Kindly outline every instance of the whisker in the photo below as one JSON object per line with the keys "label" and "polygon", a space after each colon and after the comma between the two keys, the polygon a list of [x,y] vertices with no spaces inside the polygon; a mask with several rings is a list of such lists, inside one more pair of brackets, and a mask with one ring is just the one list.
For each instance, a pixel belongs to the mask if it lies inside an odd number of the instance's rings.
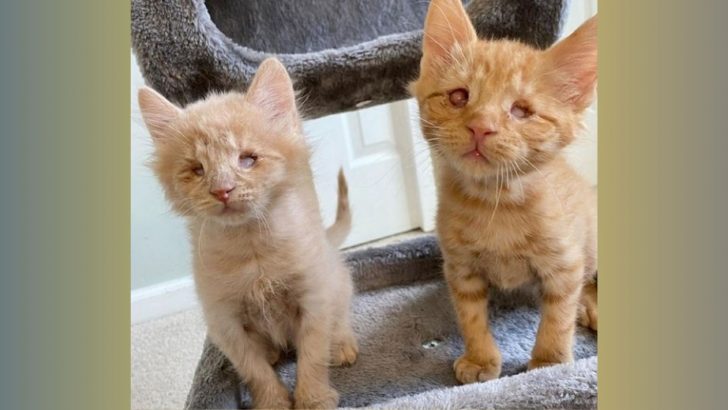
{"label": "whisker", "polygon": [[515,160],[512,163],[513,169],[516,176],[516,178],[519,183],[521,194],[521,195],[525,200],[525,191],[521,177],[521,176],[519,172],[523,173]]}
{"label": "whisker", "polygon": [[500,195],[501,179],[500,175],[501,173],[501,169],[500,164],[497,169],[496,178],[496,195],[495,204],[490,218],[485,230],[489,229],[490,226],[495,216],[499,203]]}

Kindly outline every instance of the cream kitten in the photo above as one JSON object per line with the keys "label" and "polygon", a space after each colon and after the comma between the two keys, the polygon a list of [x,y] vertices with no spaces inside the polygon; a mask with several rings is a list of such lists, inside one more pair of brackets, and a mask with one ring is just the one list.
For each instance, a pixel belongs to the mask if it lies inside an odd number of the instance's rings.
{"label": "cream kitten", "polygon": [[505,40],[479,40],[460,0],[432,0],[425,24],[420,76],[410,87],[419,104],[423,133],[431,148],[438,184],[437,231],[444,258],[444,271],[465,344],[465,352],[454,364],[455,377],[464,384],[497,378],[501,370],[501,357],[488,323],[488,292],[491,285],[508,290],[535,283],[542,290],[541,319],[528,368],[533,368],[571,361],[573,337],[576,321],[597,331],[597,257],[596,192],[565,160],[561,150],[577,138],[582,113],[592,102],[597,79],[597,20],[594,16],[567,38],[547,50],[539,50],[518,42]]}
{"label": "cream kitten", "polygon": [[291,408],[289,393],[273,369],[282,349],[293,345],[297,350],[297,379],[293,402],[297,408],[328,408],[337,406],[338,394],[329,384],[328,365],[352,364],[356,359],[359,349],[350,324],[351,277],[337,250],[350,229],[351,219],[344,176],[339,174],[339,203],[336,223],[326,231],[323,227],[309,163],[309,151],[305,143],[290,79],[284,67],[274,58],[262,63],[247,93],[214,94],[181,110],[149,88],[140,89],[139,102],[143,117],[155,143],[154,169],[174,210],[187,218],[194,255],[194,278],[211,339],[230,360],[250,389],[255,406],[261,408]]}

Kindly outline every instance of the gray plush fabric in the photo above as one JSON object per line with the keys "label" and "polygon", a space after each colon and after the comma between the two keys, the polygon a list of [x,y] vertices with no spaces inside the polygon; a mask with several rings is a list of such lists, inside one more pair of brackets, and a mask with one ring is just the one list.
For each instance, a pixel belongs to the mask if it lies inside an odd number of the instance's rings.
{"label": "gray plush fabric", "polygon": [[[574,350],[576,363],[529,372],[525,372],[535,338],[539,317],[535,294],[528,292],[504,294],[495,291],[491,302],[490,319],[494,335],[503,355],[503,370],[501,379],[475,385],[459,386],[453,375],[452,363],[463,351],[462,339],[459,334],[445,284],[441,278],[441,257],[435,238],[430,236],[381,248],[369,249],[347,254],[347,262],[352,268],[357,291],[353,303],[353,320],[360,344],[360,359],[351,368],[333,368],[331,375],[332,383],[341,395],[340,405],[346,407],[420,408],[488,408],[498,409],[595,408],[597,395],[596,334],[586,329],[578,328]],[[207,341],[188,396],[187,408],[245,408],[250,406],[250,398],[227,359]],[[292,390],[295,377],[295,354],[291,354],[277,367],[282,379]]]}
{"label": "gray plush fabric", "polygon": [[[132,43],[142,73],[148,84],[182,106],[203,97],[211,90],[245,90],[260,62],[274,53],[286,65],[302,98],[302,110],[307,119],[406,98],[405,86],[418,75],[422,30],[428,2],[423,0],[198,0],[131,0]],[[466,6],[480,37],[516,39],[543,48],[556,41],[569,0],[470,0]]]}

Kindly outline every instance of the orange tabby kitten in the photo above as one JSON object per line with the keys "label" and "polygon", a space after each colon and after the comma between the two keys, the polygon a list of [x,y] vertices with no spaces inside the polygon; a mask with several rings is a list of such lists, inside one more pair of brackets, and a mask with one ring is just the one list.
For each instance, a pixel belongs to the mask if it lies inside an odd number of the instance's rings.
{"label": "orange tabby kitten", "polygon": [[309,164],[309,152],[304,139],[290,79],[284,67],[274,58],[262,63],[247,93],[217,94],[181,110],[147,87],[139,91],[139,101],[143,116],[155,143],[154,169],[175,211],[187,217],[194,251],[194,278],[211,339],[229,359],[250,389],[255,406],[261,408],[291,408],[289,394],[272,367],[282,350],[291,344],[297,349],[297,379],[294,397],[296,408],[331,408],[338,404],[338,394],[330,387],[328,365],[351,364],[357,359],[358,347],[349,321],[350,301],[353,289],[350,273],[336,250],[350,230],[351,219],[343,174],[339,174],[339,203],[336,223],[326,232],[323,228]]}
{"label": "orange tabby kitten", "polygon": [[596,17],[589,20],[569,37],[545,51],[507,40],[479,41],[460,0],[432,0],[426,20],[420,76],[410,87],[419,104],[423,133],[430,146],[435,166],[439,200],[437,230],[444,257],[444,270],[465,344],[465,353],[453,363],[456,376],[462,384],[488,380],[499,377],[502,358],[490,332],[487,317],[488,291],[489,286],[511,289],[532,283],[539,284],[542,296],[541,317],[529,369],[571,361],[573,336],[578,315],[581,324],[597,329],[596,192],[567,163],[561,152],[578,134],[582,114],[592,101],[597,78]]}

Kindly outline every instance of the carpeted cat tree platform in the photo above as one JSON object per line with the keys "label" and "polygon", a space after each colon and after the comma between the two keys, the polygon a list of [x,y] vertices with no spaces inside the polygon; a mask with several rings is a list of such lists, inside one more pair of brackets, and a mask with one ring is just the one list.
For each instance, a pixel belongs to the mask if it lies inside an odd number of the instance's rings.
{"label": "carpeted cat tree platform", "polygon": [[[169,99],[183,105],[203,97],[211,90],[246,90],[257,67],[267,56],[276,55],[286,66],[301,94],[304,114],[312,118],[407,98],[406,84],[416,78],[421,54],[422,28],[429,1],[420,0],[131,0],[132,44],[142,73],[147,83]],[[485,38],[512,38],[544,49],[557,39],[569,0],[469,0],[466,7],[479,35]]]}
{"label": "carpeted cat tree platform", "polygon": [[[415,0],[132,0],[132,44],[145,81],[171,100],[184,106],[214,90],[246,90],[260,61],[274,54],[286,65],[301,96],[301,109],[308,119],[407,98],[406,85],[417,76],[421,54],[422,27],[429,1]],[[490,313],[494,334],[503,354],[503,376],[498,380],[459,387],[453,375],[452,362],[461,354],[463,348],[441,272],[440,254],[434,237],[426,237],[401,244],[351,253],[346,257],[354,273],[357,290],[353,303],[353,317],[361,348],[358,362],[353,367],[332,369],[332,383],[341,395],[341,407],[534,409],[539,408],[596,408],[596,335],[585,329],[578,329],[575,347],[576,363],[525,372],[539,319],[536,298],[527,294],[495,295]],[[480,37],[486,38],[512,38],[544,49],[557,39],[569,0],[469,0],[465,5]],[[188,397],[186,408],[243,408],[251,405],[247,391],[225,357],[213,345],[206,343]],[[291,387],[296,376],[293,357],[278,366],[282,379]]]}
{"label": "carpeted cat tree platform", "polygon": [[[353,274],[356,290],[353,302],[353,325],[360,344],[360,354],[357,362],[349,368],[332,368],[330,380],[341,396],[340,406],[401,409],[468,408],[511,409],[596,409],[597,393],[597,337],[593,331],[577,327],[574,351],[575,363],[530,371],[526,371],[540,317],[536,295],[527,292],[503,294],[495,291],[490,303],[490,323],[503,360],[501,378],[489,382],[460,386],[454,377],[452,362],[463,353],[463,343],[458,330],[446,286],[442,279],[440,251],[434,236],[425,236],[407,242],[348,253],[346,257]],[[207,341],[193,380],[186,407],[190,409],[227,409],[248,408],[251,404],[247,391],[229,362],[219,350]],[[295,379],[295,357],[287,357],[278,367],[282,380],[292,390]]]}

